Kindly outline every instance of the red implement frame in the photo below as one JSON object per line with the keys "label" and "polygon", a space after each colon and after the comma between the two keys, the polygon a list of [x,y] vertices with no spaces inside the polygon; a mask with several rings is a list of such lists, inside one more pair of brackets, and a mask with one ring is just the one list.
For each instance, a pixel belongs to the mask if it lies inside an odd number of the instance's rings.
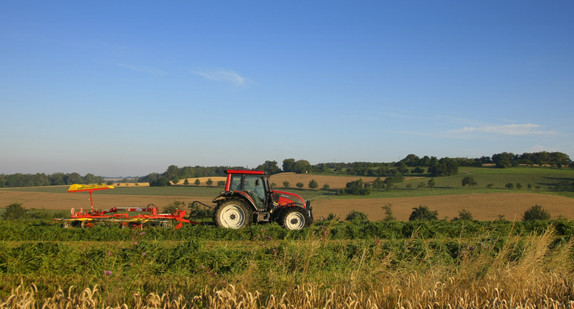
{"label": "red implement frame", "polygon": [[[91,212],[84,212],[82,208],[78,213],[71,209],[71,217],[65,221],[71,221],[88,222],[88,226],[93,225],[91,221],[119,221],[124,225],[131,224],[139,226],[146,222],[165,222],[170,220],[174,220],[178,222],[174,229],[180,229],[184,222],[194,224],[198,224],[198,222],[192,221],[184,218],[186,214],[186,210],[177,210],[173,213],[169,214],[159,214],[156,206],[151,204],[144,208],[134,207],[114,207],[104,210],[94,210],[93,206],[92,191],[113,189],[113,186],[90,186],[72,185],[67,192],[89,192],[90,196]],[[135,212],[140,212],[143,214],[131,215]]]}

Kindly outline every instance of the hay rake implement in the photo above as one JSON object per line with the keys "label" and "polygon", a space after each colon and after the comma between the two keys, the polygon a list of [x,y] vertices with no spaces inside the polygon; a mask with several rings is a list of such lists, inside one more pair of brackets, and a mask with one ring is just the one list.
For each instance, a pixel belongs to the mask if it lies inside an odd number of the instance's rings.
{"label": "hay rake implement", "polygon": [[72,207],[70,218],[60,219],[63,223],[64,227],[91,227],[98,223],[118,223],[123,227],[133,227],[140,228],[146,225],[151,225],[165,227],[173,225],[176,221],[175,229],[180,229],[184,223],[198,224],[199,223],[184,218],[187,214],[185,210],[177,210],[172,213],[159,213],[156,205],[150,204],[146,207],[114,207],[103,210],[95,210],[93,206],[93,200],[92,195],[93,191],[114,189],[114,186],[108,185],[84,185],[72,184],[68,190],[69,193],[76,192],[88,192],[90,196],[91,211],[85,211],[82,209],[76,212]]}

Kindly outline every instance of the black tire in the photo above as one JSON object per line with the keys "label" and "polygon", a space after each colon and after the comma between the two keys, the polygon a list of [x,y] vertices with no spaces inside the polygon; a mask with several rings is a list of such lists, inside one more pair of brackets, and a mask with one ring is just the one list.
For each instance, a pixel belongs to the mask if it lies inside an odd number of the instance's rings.
{"label": "black tire", "polygon": [[253,214],[250,208],[242,200],[236,199],[231,199],[223,202],[218,205],[215,210],[214,220],[216,224],[220,227],[234,229],[239,229],[250,225],[252,221]]}
{"label": "black tire", "polygon": [[312,222],[311,221],[306,211],[300,207],[289,207],[282,211],[280,219],[280,224],[285,228],[289,230],[300,230],[308,226]]}

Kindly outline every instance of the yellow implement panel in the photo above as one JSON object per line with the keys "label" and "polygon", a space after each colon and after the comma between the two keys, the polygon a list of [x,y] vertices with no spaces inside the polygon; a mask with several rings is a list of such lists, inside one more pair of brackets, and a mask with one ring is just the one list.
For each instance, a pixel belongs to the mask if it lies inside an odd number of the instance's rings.
{"label": "yellow implement panel", "polygon": [[77,192],[90,191],[101,190],[114,189],[115,187],[111,185],[87,185],[77,184],[73,184],[69,187],[68,192]]}

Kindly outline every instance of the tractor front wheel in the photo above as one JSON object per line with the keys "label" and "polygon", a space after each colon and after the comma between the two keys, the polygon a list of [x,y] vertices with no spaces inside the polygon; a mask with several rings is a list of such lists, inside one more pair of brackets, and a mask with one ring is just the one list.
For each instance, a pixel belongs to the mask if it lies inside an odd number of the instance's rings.
{"label": "tractor front wheel", "polygon": [[299,207],[290,207],[282,211],[280,221],[281,225],[285,228],[289,230],[300,230],[306,227],[310,224],[310,219],[307,215],[305,210]]}
{"label": "tractor front wheel", "polygon": [[252,213],[248,207],[243,201],[236,199],[232,199],[223,202],[216,207],[215,212],[215,221],[218,226],[225,228],[237,229],[245,227],[251,224],[252,218]]}

